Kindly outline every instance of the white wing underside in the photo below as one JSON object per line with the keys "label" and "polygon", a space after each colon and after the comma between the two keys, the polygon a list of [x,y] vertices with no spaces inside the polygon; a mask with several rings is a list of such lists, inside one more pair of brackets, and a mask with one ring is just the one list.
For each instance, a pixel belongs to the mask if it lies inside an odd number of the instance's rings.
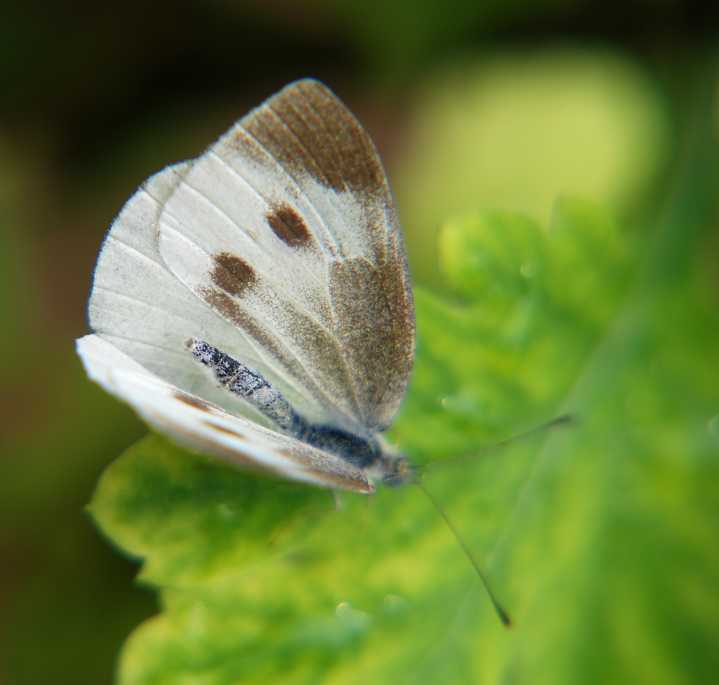
{"label": "white wing underside", "polygon": [[[202,339],[262,374],[306,419],[369,436],[388,426],[405,392],[414,353],[414,313],[402,242],[386,177],[370,139],[346,108],[320,83],[305,80],[289,86],[244,118],[198,159],[170,167],[152,177],[130,199],[110,229],[97,263],[89,307],[90,326],[104,343],[89,335],[77,346],[90,375],[131,404],[156,427],[171,423],[176,408],[189,417],[187,405],[170,398],[157,403],[168,410],[150,417],[140,389],[145,382],[159,398],[167,387],[204,399],[231,418],[260,432],[273,425],[249,403],[219,385],[208,370],[193,359],[185,344],[192,338]],[[101,354],[109,351],[108,344],[135,366],[130,370],[107,375]],[[200,421],[188,420],[204,445],[212,432]],[[268,430],[284,441],[301,442]]]}

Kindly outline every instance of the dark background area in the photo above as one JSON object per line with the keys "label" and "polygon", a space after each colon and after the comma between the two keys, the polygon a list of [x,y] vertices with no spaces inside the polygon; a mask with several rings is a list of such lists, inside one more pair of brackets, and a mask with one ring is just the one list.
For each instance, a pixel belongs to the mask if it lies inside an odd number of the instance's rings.
{"label": "dark background area", "polygon": [[[356,0],[217,2],[3,3],[0,25],[0,312],[2,316],[0,410],[0,683],[110,683],[119,646],[134,626],[157,610],[152,593],[132,585],[137,566],[114,552],[98,535],[83,509],[104,466],[146,431],[130,412],[87,381],[74,354],[74,339],[87,331],[84,312],[95,255],[112,218],[141,181],[167,164],[196,154],[240,116],[289,81],[308,75],[324,80],[351,106],[376,140],[397,187],[413,268],[420,281],[434,282],[432,217],[424,225],[413,191],[432,180],[428,162],[448,148],[442,140],[456,120],[426,113],[462,112],[465,86],[500,54],[532,63],[533,55],[555,50],[569,61],[598,54],[639,74],[648,94],[639,107],[659,132],[645,144],[660,150],[637,172],[631,198],[615,203],[627,220],[648,225],[661,202],[684,136],[697,84],[712,80],[719,9],[675,1],[626,3],[496,0],[485,2],[363,2]],[[525,178],[507,193],[506,198],[526,196],[532,178]],[[449,87],[455,105],[435,105],[434,93]],[[427,140],[438,148],[424,157]],[[597,199],[614,203],[609,190]],[[537,123],[552,130],[552,119]],[[521,160],[521,149],[506,152]]]}

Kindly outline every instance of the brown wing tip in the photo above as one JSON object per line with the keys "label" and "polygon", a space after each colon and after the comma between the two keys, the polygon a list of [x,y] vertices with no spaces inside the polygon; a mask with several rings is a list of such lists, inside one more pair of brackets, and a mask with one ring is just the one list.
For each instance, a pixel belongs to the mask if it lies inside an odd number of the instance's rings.
{"label": "brown wing tip", "polygon": [[294,90],[305,91],[312,90],[334,95],[330,88],[317,78],[311,77],[305,77],[291,82],[279,91],[278,95]]}

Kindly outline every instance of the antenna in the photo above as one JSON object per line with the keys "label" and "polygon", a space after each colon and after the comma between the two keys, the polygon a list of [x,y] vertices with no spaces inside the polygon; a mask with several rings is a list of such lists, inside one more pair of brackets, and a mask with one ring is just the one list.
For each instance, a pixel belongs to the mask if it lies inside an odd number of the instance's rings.
{"label": "antenna", "polygon": [[508,628],[512,626],[512,622],[508,613],[500,603],[495,595],[487,578],[475,557],[454,525],[447,515],[443,508],[423,483],[421,479],[418,478],[415,483],[424,493],[442,518],[455,537],[462,550],[480,578],[494,608],[500,620],[504,626]]}
{"label": "antenna", "polygon": [[569,425],[575,422],[575,417],[570,414],[563,414],[553,419],[514,436],[484,448],[478,453],[456,457],[445,458],[425,465],[415,471],[415,478],[412,482],[418,486],[427,497],[452,533],[479,577],[502,624],[509,629],[513,625],[508,613],[501,604],[494,593],[487,577],[473,554],[439,502],[425,486],[421,476],[430,468],[447,463],[465,461],[495,451],[515,442],[526,439],[543,432],[557,427]]}
{"label": "antenna", "polygon": [[492,453],[517,442],[525,440],[549,430],[560,427],[568,426],[577,422],[576,416],[571,414],[563,414],[511,437],[483,447],[476,453],[440,458],[430,463],[417,467],[422,473],[440,466],[453,463],[462,462]]}

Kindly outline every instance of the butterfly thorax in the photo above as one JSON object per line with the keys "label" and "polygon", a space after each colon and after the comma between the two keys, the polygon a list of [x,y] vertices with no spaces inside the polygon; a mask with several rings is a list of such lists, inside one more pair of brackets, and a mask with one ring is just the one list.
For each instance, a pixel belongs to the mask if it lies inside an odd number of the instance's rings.
{"label": "butterfly thorax", "polygon": [[210,369],[218,382],[230,392],[241,397],[274,423],[279,429],[305,443],[338,456],[354,466],[367,471],[376,479],[392,486],[400,485],[411,480],[415,473],[406,458],[393,452],[378,438],[360,436],[336,426],[312,423],[296,412],[284,396],[257,371],[250,368],[230,355],[202,340],[194,338],[187,341],[187,346],[195,359]]}

